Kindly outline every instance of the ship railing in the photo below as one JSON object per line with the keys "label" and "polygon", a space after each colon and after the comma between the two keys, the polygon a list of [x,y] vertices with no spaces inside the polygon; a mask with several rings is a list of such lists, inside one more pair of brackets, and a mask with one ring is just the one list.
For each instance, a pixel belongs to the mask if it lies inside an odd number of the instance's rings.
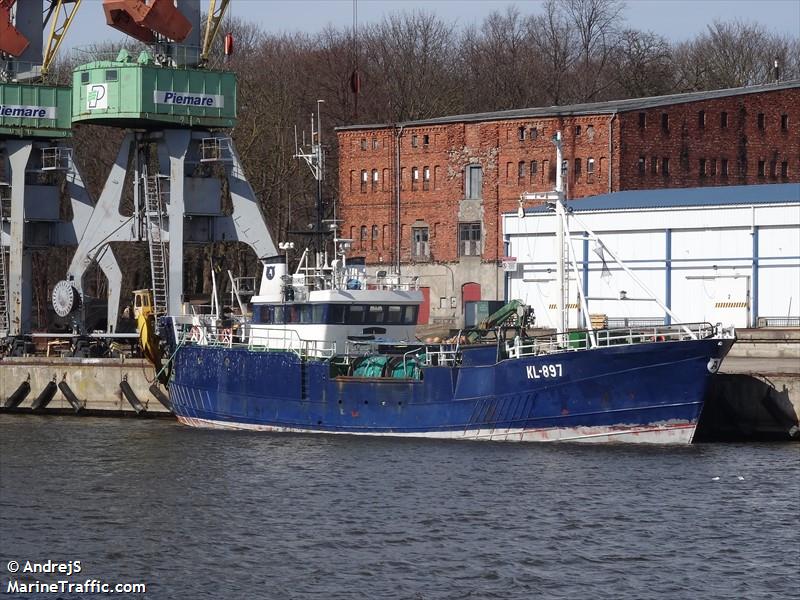
{"label": "ship railing", "polygon": [[248,349],[255,351],[291,351],[301,358],[310,358],[324,360],[333,357],[336,353],[336,342],[331,340],[311,340],[300,337],[297,331],[293,329],[260,327],[256,329],[251,329],[247,344]]}
{"label": "ship railing", "polygon": [[423,352],[419,355],[419,359],[424,366],[457,366],[461,361],[461,353],[458,347],[454,347],[447,345],[442,345],[437,348],[433,346],[427,346]]}
{"label": "ship railing", "polygon": [[508,358],[518,358],[522,356],[548,354],[587,350],[597,347],[602,347],[660,342],[680,341],[709,338],[719,333],[719,328],[707,322],[647,327],[632,327],[596,330],[592,332],[585,330],[578,330],[560,334],[552,334],[527,338],[517,337],[504,343]]}
{"label": "ship railing", "polygon": [[408,291],[419,290],[419,276],[399,276],[392,274],[388,274],[384,271],[378,271],[377,275],[373,275],[365,277],[366,288],[373,290]]}

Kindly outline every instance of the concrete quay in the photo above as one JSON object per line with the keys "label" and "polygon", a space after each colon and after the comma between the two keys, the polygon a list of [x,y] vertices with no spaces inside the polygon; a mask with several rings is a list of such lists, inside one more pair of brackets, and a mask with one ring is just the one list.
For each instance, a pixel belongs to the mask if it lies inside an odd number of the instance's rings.
{"label": "concrete quay", "polygon": [[[43,393],[43,406],[36,411],[43,414],[61,414],[68,413],[113,415],[170,416],[170,412],[150,391],[155,375],[152,365],[143,358],[69,358],[35,357],[5,357],[0,362],[0,410],[8,412],[29,412]],[[6,408],[8,401],[26,381],[31,388],[26,397],[15,408]],[[167,397],[165,388],[158,386],[165,399]],[[53,398],[47,401],[48,390]],[[71,391],[73,403],[68,400]]]}

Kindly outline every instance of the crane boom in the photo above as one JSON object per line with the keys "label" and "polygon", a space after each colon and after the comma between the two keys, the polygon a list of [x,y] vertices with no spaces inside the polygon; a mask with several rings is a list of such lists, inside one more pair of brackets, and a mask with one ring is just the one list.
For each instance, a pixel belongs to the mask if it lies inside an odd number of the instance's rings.
{"label": "crane boom", "polygon": [[201,60],[204,64],[208,59],[213,42],[217,35],[223,18],[229,4],[230,0],[221,0],[217,6],[217,0],[210,0],[210,3],[205,31],[201,54]]}
{"label": "crane boom", "polygon": [[51,0],[51,5],[46,17],[45,24],[52,19],[50,31],[43,55],[42,74],[44,76],[52,65],[65,35],[71,24],[82,0]]}

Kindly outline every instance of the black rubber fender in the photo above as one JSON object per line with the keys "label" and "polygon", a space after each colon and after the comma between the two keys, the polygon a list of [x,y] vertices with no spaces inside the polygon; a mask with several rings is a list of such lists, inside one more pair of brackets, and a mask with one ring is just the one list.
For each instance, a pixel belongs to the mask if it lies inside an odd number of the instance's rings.
{"label": "black rubber fender", "polygon": [[130,385],[126,380],[122,380],[119,385],[122,392],[125,397],[138,415],[146,410],[132,389]]}
{"label": "black rubber fender", "polygon": [[70,404],[74,409],[77,414],[82,408],[83,410],[84,405],[77,397],[73,392],[67,383],[67,382],[62,380],[58,385],[59,389]]}
{"label": "black rubber fender", "polygon": [[45,387],[33,403],[31,409],[35,411],[42,410],[46,407],[53,398],[58,389],[58,387],[54,381],[50,381]]}
{"label": "black rubber fender", "polygon": [[29,381],[24,381],[6,400],[4,404],[4,409],[12,409],[18,407],[25,399],[30,392],[31,388]]}

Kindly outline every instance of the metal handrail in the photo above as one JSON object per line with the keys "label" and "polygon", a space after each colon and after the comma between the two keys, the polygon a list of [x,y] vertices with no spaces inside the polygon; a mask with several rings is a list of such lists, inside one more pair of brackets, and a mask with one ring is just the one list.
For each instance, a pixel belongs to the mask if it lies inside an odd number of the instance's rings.
{"label": "metal handrail", "polygon": [[[665,325],[654,327],[634,327],[594,330],[597,347],[690,340],[712,337],[718,330],[709,323],[691,323],[689,324]],[[511,342],[506,342],[506,353],[509,358],[517,358],[521,356],[559,353],[563,352],[587,350],[593,347],[588,330],[580,330],[558,334],[552,334],[523,339],[517,337]]]}

